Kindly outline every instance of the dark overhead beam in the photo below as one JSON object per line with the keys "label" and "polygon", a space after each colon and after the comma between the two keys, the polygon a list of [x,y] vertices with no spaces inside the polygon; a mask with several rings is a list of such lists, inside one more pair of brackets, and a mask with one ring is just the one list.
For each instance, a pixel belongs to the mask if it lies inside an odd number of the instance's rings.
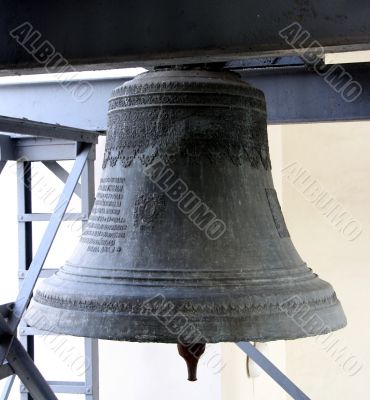
{"label": "dark overhead beam", "polygon": [[[307,47],[315,40],[328,50],[370,49],[370,4],[368,0],[347,1],[327,0],[273,0],[222,0],[202,1],[196,0],[176,1],[172,0],[112,1],[91,0],[78,2],[65,0],[45,2],[40,0],[29,2],[18,0],[0,0],[2,7],[0,18],[0,68],[3,74],[26,68],[39,68],[39,72],[46,72],[43,68],[45,55],[40,49],[46,42],[70,64],[79,69],[183,63],[219,61],[248,57],[258,54],[269,54],[273,55],[292,54],[292,47],[279,35],[279,31],[296,21],[311,35],[303,46]],[[24,23],[32,28],[18,42],[20,31],[14,33],[13,29]]]}

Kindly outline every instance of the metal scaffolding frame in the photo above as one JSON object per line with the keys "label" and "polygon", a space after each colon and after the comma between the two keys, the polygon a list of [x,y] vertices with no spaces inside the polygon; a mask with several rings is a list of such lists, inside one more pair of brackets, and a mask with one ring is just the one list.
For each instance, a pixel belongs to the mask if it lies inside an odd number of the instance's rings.
{"label": "metal scaffolding frame", "polygon": [[[98,139],[99,131],[90,131],[20,119],[0,116],[0,131],[26,135],[31,132],[33,137],[14,137],[0,135],[0,174],[8,160],[17,160],[18,194],[19,254],[19,267],[20,291],[15,302],[0,306],[0,379],[8,378],[0,400],[7,400],[16,374],[21,379],[21,400],[58,400],[54,393],[64,393],[85,394],[87,400],[99,400],[98,341],[94,339],[85,339],[85,360],[89,367],[86,373],[85,382],[46,381],[33,362],[34,350],[34,335],[46,333],[27,326],[21,319],[30,301],[38,277],[46,277],[55,271],[48,269],[42,270],[43,266],[59,227],[62,221],[75,220],[86,222],[94,202],[94,173],[95,145]],[[31,165],[32,161],[40,161],[60,179],[65,185],[54,212],[50,214],[32,213],[31,190]],[[251,344],[246,342],[240,342],[236,345],[244,352],[295,400],[310,400],[304,393],[270,361]],[[32,221],[50,221],[37,251],[32,260]],[[65,213],[74,192],[81,198],[82,209],[80,213]],[[75,159],[73,167],[69,174],[55,161]],[[18,325],[20,329],[20,339],[16,338]]]}
{"label": "metal scaffolding frame", "polygon": [[[94,201],[94,170],[95,148],[98,138],[99,132],[85,130],[9,117],[0,117],[0,131],[8,133],[16,133],[16,136],[0,135],[0,173],[8,160],[15,160],[17,167],[19,272],[20,290],[16,302],[0,306],[0,379],[8,378],[0,398],[4,400],[8,398],[16,374],[21,379],[21,400],[48,400],[57,399],[54,393],[63,393],[84,394],[87,400],[99,400],[98,341],[94,339],[85,339],[85,382],[54,381],[46,382],[33,362],[34,354],[34,335],[45,334],[27,326],[21,319],[24,312],[32,296],[32,292],[38,277],[47,277],[56,270],[42,269],[59,227],[62,221],[81,221],[83,225],[87,220]],[[32,213],[32,183],[31,164],[40,161],[65,184],[54,213]],[[49,221],[38,249],[32,258],[32,222]],[[74,193],[81,198],[81,213],[66,213],[70,201]],[[69,175],[57,161],[76,160]],[[19,338],[15,335],[19,326]]]}

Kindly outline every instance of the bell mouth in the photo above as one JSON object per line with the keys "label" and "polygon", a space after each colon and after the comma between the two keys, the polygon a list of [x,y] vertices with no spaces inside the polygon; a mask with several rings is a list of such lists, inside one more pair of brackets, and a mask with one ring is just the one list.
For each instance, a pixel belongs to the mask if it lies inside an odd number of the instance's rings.
{"label": "bell mouth", "polygon": [[[38,329],[60,334],[82,337],[87,337],[108,340],[138,342],[163,343],[178,343],[178,334],[172,334],[162,323],[153,322],[153,317],[144,316],[134,317],[127,315],[112,315],[90,312],[60,310],[47,306],[33,303],[26,315],[25,319],[28,324]],[[205,318],[200,321],[189,321],[193,329],[206,333],[208,343],[231,342],[247,341],[264,342],[279,340],[289,340],[326,334],[345,327],[347,323],[343,312],[339,304],[327,310],[321,310],[320,314],[312,314],[313,319],[315,315],[322,321],[331,321],[330,325],[325,323],[320,329],[316,327],[302,326],[297,322],[291,319],[287,319],[285,315],[253,316],[246,318],[232,318],[218,316],[216,321]]]}
{"label": "bell mouth", "polygon": [[[104,285],[98,290],[96,284],[78,282],[79,291],[83,296],[77,295],[74,282],[61,279],[57,274],[40,284],[25,316],[27,324],[36,328],[61,334],[122,341],[168,343],[191,343],[198,342],[207,343],[253,341],[259,342],[279,340],[288,340],[324,334],[342,328],[346,325],[346,319],[341,306],[331,286],[316,276],[299,285],[294,285],[296,292],[283,286],[278,293],[276,286],[265,286],[262,294],[257,288],[232,289],[232,297],[222,289],[207,287],[208,297],[203,287],[191,290],[187,287],[173,289],[140,287],[141,296],[137,298],[137,288],[124,285],[118,290],[121,294],[117,297],[117,287]],[[97,292],[105,293],[99,296]]]}

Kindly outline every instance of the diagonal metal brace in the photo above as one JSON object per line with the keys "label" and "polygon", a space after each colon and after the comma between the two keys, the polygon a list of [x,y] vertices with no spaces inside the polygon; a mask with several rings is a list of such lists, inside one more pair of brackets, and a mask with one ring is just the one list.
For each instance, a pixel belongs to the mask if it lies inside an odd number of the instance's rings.
{"label": "diagonal metal brace", "polygon": [[[54,161],[43,161],[43,164],[56,176],[64,183],[65,183],[68,178],[68,173],[58,162]],[[81,185],[78,183],[76,186],[75,191],[76,195],[81,198]]]}
{"label": "diagonal metal brace", "polygon": [[243,351],[257,364],[295,400],[310,400],[310,398],[305,394],[284,374],[267,358],[258,350],[254,346],[248,342],[237,342],[237,346]]}
{"label": "diagonal metal brace", "polygon": [[34,399],[41,400],[58,400],[54,393],[35,365],[29,354],[27,352],[17,338],[14,338],[7,357],[9,365],[31,394]]}

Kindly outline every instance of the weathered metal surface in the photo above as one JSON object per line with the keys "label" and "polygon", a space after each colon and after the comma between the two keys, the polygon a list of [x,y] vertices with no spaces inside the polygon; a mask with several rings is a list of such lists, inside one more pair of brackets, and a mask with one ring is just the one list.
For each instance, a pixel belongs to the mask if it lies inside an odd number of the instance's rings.
{"label": "weathered metal surface", "polygon": [[[0,21],[0,69],[17,70],[21,68],[38,68],[40,72],[55,70],[58,65],[62,68],[72,70],[71,66],[82,69],[109,68],[120,66],[155,65],[166,63],[204,62],[225,60],[264,53],[273,54],[292,53],[291,47],[279,36],[278,32],[295,21],[326,49],[334,47],[338,50],[346,50],[356,48],[369,48],[370,38],[370,3],[366,0],[358,0],[355,4],[347,1],[297,0],[236,0],[231,2],[227,0],[200,1],[192,0],[177,2],[170,0],[117,2],[92,0],[87,3],[78,3],[65,0],[47,3],[37,0],[31,2],[2,0],[2,11]],[[301,47],[307,47],[312,43],[309,39]],[[24,30],[14,30],[25,23]]]}
{"label": "weathered metal surface", "polygon": [[[290,239],[272,182],[267,137],[265,100],[262,92],[244,83],[235,73],[203,70],[169,70],[144,73],[114,90],[109,107],[108,134],[101,181],[93,211],[79,244],[72,256],[54,276],[43,281],[35,294],[27,315],[28,324],[37,328],[73,335],[142,342],[179,342],[183,344],[229,341],[264,341],[296,338],[326,333],[344,326],[346,322],[342,309],[331,286],[317,277],[299,257]],[[302,320],[293,317],[299,311],[305,313]]]}

